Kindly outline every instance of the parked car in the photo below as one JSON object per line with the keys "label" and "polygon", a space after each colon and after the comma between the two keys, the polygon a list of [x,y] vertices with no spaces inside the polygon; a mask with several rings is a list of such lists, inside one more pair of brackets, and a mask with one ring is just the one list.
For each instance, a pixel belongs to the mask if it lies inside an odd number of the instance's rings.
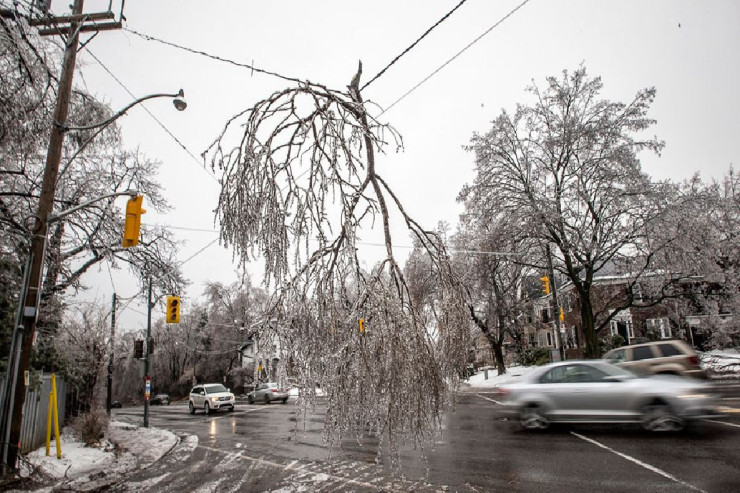
{"label": "parked car", "polygon": [[277,383],[263,383],[258,385],[256,389],[248,394],[247,398],[249,403],[252,404],[257,401],[261,401],[269,405],[271,401],[279,400],[284,404],[288,401],[289,395],[289,389],[285,388],[281,389]]}
{"label": "parked car", "polygon": [[205,414],[222,409],[226,409],[233,412],[235,404],[235,397],[233,393],[221,384],[201,384],[192,388],[189,397],[189,408],[190,414],[194,414],[196,410],[202,409]]}
{"label": "parked car", "polygon": [[529,430],[544,429],[551,423],[640,423],[645,429],[655,431],[677,431],[683,428],[687,421],[718,416],[717,399],[710,384],[697,380],[665,375],[641,377],[625,369],[601,360],[571,361],[554,363],[538,368],[518,381],[498,388],[498,399],[503,405],[503,415],[517,418],[522,427]]}
{"label": "parked car", "polygon": [[620,347],[607,352],[604,356],[605,360],[639,374],[668,374],[688,376],[703,379],[707,379],[707,374],[700,366],[700,360],[696,352],[687,344],[678,340],[665,340]]}
{"label": "parked car", "polygon": [[169,405],[171,400],[169,395],[165,394],[158,394],[156,395],[150,399],[150,405]]}
{"label": "parked car", "polygon": [[111,406],[111,408],[122,408],[122,406],[121,402],[116,400],[117,401],[112,401]]}

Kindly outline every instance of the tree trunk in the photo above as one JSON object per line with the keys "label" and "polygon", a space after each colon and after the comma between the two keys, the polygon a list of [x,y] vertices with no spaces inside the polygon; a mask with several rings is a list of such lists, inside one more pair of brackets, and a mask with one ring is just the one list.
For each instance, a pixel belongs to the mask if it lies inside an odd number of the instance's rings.
{"label": "tree trunk", "polygon": [[502,348],[502,344],[497,344],[489,339],[492,346],[498,373],[499,376],[506,373],[504,362],[504,358]]}
{"label": "tree trunk", "polygon": [[581,295],[580,299],[581,309],[581,323],[586,345],[585,352],[585,357],[594,359],[599,357],[599,349],[598,338],[596,334],[593,313],[593,308],[589,295]]}

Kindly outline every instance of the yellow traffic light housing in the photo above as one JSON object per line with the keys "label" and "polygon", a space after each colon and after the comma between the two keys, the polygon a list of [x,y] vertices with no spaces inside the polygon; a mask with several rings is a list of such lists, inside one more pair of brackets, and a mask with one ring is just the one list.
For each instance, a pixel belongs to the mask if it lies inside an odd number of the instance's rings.
{"label": "yellow traffic light housing", "polygon": [[364,333],[365,329],[364,324],[365,320],[361,318],[360,320],[359,318],[359,331],[361,334]]}
{"label": "yellow traffic light housing", "polygon": [[141,215],[147,212],[142,208],[143,202],[143,196],[140,195],[135,197],[130,198],[127,203],[123,239],[123,247],[131,247],[135,246],[139,243],[141,220]]}
{"label": "yellow traffic light housing", "polygon": [[167,308],[166,323],[179,323],[180,319],[180,304],[181,306],[180,298],[176,296],[168,296],[166,303]]}
{"label": "yellow traffic light housing", "polygon": [[542,288],[542,292],[547,295],[551,294],[550,293],[550,279],[548,276],[544,276],[539,279],[543,282]]}

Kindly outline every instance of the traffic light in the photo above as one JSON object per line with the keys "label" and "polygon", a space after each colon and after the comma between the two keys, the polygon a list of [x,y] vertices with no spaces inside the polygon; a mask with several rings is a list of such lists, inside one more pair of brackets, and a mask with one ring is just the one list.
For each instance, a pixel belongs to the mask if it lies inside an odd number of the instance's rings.
{"label": "traffic light", "polygon": [[144,356],[144,341],[142,340],[135,340],[134,343],[134,359],[142,359]]}
{"label": "traffic light", "polygon": [[550,293],[550,280],[548,276],[544,276],[539,279],[542,281],[542,292],[547,295],[551,294]]}
{"label": "traffic light", "polygon": [[166,323],[179,323],[180,319],[180,298],[176,296],[168,296],[166,302],[167,310],[166,319]]}
{"label": "traffic light", "polygon": [[143,196],[140,195],[135,197],[130,198],[127,203],[123,239],[123,247],[131,247],[135,246],[139,243],[141,219],[141,215],[147,212],[142,208],[143,200]]}
{"label": "traffic light", "polygon": [[560,322],[563,323],[564,321],[564,311],[562,307],[560,307],[560,314],[559,312]]}
{"label": "traffic light", "polygon": [[365,330],[364,325],[365,320],[363,319],[359,319],[359,331],[361,334],[364,333]]}

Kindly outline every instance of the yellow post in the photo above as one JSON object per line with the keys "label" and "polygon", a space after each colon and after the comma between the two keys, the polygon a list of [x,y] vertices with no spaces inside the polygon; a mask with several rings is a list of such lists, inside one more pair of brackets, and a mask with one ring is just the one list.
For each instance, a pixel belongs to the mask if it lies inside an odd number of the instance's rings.
{"label": "yellow post", "polygon": [[55,437],[57,453],[57,458],[60,459],[62,458],[61,442],[60,438],[59,425],[57,395],[55,376],[53,372],[51,376],[51,381],[52,387],[51,392],[53,400],[54,426]]}

